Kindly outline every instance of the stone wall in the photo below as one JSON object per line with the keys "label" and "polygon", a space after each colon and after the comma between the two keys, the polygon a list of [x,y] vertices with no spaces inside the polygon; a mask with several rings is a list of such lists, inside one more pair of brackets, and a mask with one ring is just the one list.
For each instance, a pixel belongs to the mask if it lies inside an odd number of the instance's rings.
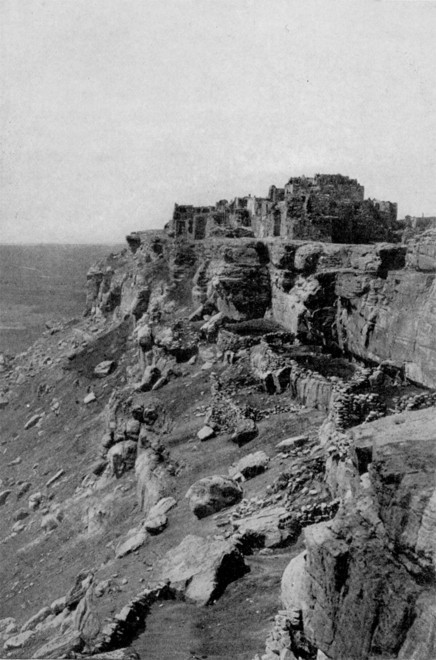
{"label": "stone wall", "polygon": [[232,237],[237,230],[251,231],[258,238],[279,237],[300,240],[316,240],[328,242],[355,243],[396,240],[395,227],[398,206],[390,202],[364,199],[364,188],[356,180],[340,175],[318,175],[314,177],[292,177],[283,189],[271,185],[267,198],[261,198],[249,196],[236,198],[230,202],[222,200],[214,206],[196,207],[189,205],[175,205],[173,217],[167,228],[173,236],[199,240],[217,235]]}

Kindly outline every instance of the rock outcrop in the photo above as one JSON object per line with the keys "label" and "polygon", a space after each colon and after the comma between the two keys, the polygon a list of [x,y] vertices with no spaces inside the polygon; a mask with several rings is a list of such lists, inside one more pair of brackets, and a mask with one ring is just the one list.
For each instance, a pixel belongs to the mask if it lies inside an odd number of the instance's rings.
{"label": "rock outcrop", "polygon": [[189,501],[189,505],[191,510],[197,518],[202,518],[206,517],[238,502],[242,499],[243,495],[242,489],[237,482],[228,477],[219,475],[214,475],[202,479],[193,484],[186,493],[186,497]]}
{"label": "rock outcrop", "polygon": [[218,597],[229,583],[241,576],[248,570],[242,555],[234,542],[227,540],[215,540],[189,535],[184,539],[180,545],[169,551],[159,564],[159,570],[163,578],[168,580],[171,588],[182,595],[186,599],[201,605],[206,605]]}
{"label": "rock outcrop", "polygon": [[[436,386],[435,313],[436,231],[418,234],[407,244],[324,243],[319,240],[331,225],[318,226],[317,241],[306,240],[307,226],[288,218],[303,240],[291,240],[284,231],[278,239],[280,191],[274,190],[268,200],[269,228],[236,226],[200,235],[202,224],[185,209],[186,232],[136,232],[128,237],[129,249],[92,268],[88,274],[87,316],[58,328],[26,353],[1,363],[0,413],[10,428],[1,439],[5,458],[0,474],[1,546],[6,555],[4,615],[18,617],[0,629],[5,650],[54,657],[70,654],[123,659],[136,652],[129,646],[157,601],[176,598],[204,605],[214,602],[230,582],[247,572],[245,561],[277,582],[288,551],[295,555],[282,577],[282,603],[267,641],[266,657],[303,660],[430,660],[436,656],[435,559],[436,392],[424,389]],[[358,241],[364,236],[364,220],[392,212],[356,199]],[[326,178],[323,184],[364,195],[356,183]],[[43,602],[35,598],[34,583],[47,595],[52,575],[57,587]],[[248,581],[228,597],[236,599],[254,586]],[[248,218],[244,206],[232,209],[241,222]],[[302,216],[313,223],[317,210],[306,207]],[[24,600],[32,604],[25,618],[19,609]],[[22,585],[9,567],[17,560]],[[290,210],[297,212],[297,201],[289,190]],[[244,609],[254,600],[244,596]],[[318,199],[310,184],[309,197]]]}
{"label": "rock outcrop", "polygon": [[306,551],[291,563],[283,576],[282,600],[290,618],[299,621],[291,646],[296,651],[302,633],[312,646],[333,660],[363,660],[369,657],[417,658],[428,660],[435,657],[436,649],[431,631],[435,629],[434,608],[425,605],[434,602],[436,593],[430,575],[434,573],[435,549],[434,545],[436,445],[436,412],[432,409],[384,419],[352,430],[352,438],[355,449],[354,473],[346,477],[349,489],[334,520],[305,528]]}

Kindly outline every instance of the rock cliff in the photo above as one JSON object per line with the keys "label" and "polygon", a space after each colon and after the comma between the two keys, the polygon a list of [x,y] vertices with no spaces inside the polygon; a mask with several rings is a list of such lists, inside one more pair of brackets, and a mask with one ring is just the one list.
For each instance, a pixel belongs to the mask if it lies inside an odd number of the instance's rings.
{"label": "rock cliff", "polygon": [[[436,392],[435,314],[436,232],[424,232],[406,244],[351,245],[272,238],[214,238],[192,241],[162,232],[135,232],[127,237],[128,249],[94,266],[88,273],[85,318],[64,325],[3,366],[0,385],[6,461],[1,470],[0,505],[4,514],[0,529],[7,597],[1,610],[0,631],[5,650],[17,657],[129,657],[147,633],[147,621],[171,599],[203,607],[220,599],[212,608],[215,626],[227,625],[234,633],[214,640],[214,648],[193,633],[190,641],[198,654],[250,659],[266,641],[265,660],[281,657],[306,660],[427,659],[435,658],[434,557]],[[246,617],[247,637],[236,652],[237,619]],[[282,607],[270,629],[279,589],[279,574],[285,568],[281,589]],[[23,593],[31,616],[22,621]],[[54,571],[55,555],[64,570]]]}

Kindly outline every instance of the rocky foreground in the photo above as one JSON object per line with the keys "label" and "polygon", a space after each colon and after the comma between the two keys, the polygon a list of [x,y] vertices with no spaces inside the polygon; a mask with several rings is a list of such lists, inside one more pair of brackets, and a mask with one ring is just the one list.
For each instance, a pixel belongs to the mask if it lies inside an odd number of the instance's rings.
{"label": "rocky foreground", "polygon": [[129,248],[89,271],[87,307],[84,318],[49,327],[43,337],[23,354],[2,360],[0,377],[1,465],[0,507],[1,569],[0,633],[4,656],[16,658],[207,658],[334,660],[374,659],[431,660],[436,657],[435,541],[436,393],[436,319],[435,312],[436,235],[429,231],[406,244],[340,245],[270,239],[211,239],[195,243],[171,239],[161,231],[129,235]]}

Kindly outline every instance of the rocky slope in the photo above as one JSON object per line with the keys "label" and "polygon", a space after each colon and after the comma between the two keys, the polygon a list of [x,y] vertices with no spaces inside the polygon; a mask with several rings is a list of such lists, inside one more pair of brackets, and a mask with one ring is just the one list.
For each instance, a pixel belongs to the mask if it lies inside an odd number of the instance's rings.
{"label": "rocky slope", "polygon": [[[87,306],[84,318],[51,330],[26,352],[2,363],[0,408],[4,460],[0,468],[1,541],[3,598],[0,607],[0,632],[7,657],[182,658],[288,658],[345,660],[373,658],[434,658],[434,460],[436,360],[433,344],[433,290],[436,268],[436,234],[427,231],[406,245],[340,245],[252,238],[176,241],[163,232],[142,232],[128,236],[128,249],[93,267],[88,274]],[[183,620],[191,632],[176,650],[169,629],[181,630]]]}

